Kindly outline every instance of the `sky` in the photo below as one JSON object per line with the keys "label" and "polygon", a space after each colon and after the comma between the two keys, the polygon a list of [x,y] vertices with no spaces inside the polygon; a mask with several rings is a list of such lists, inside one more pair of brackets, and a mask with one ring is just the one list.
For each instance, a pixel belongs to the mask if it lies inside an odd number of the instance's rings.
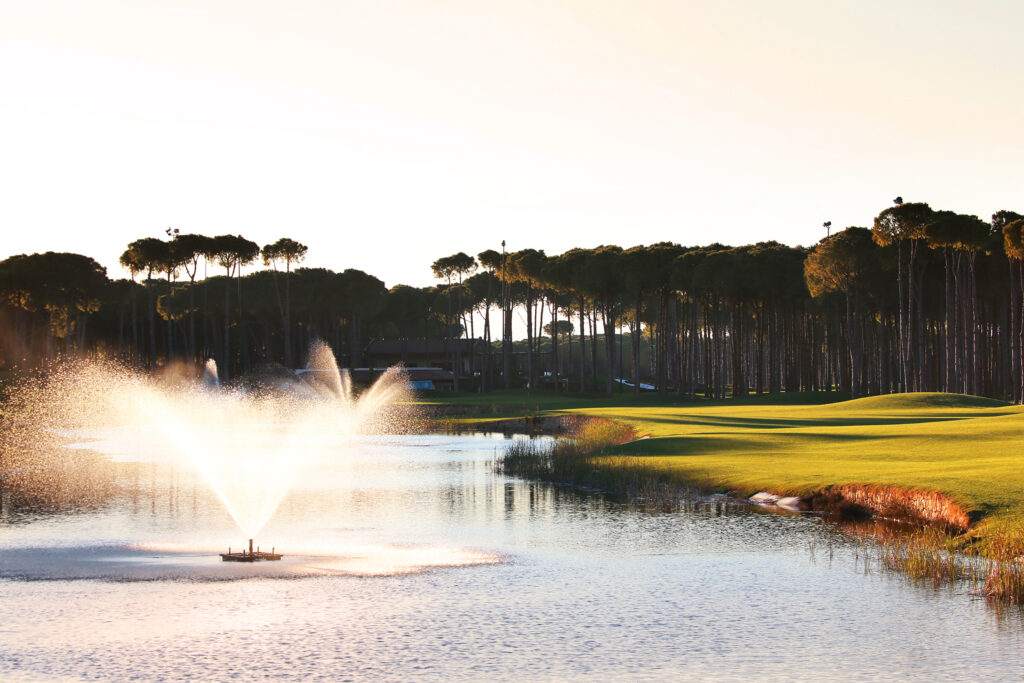
{"label": "sky", "polygon": [[49,250],[87,253],[119,277],[118,257],[132,239],[162,235],[167,227],[204,234],[241,234],[263,245],[285,235],[310,246],[305,266],[363,269],[392,284],[431,284],[431,261],[459,251],[534,247],[555,254],[570,248],[659,242],[744,244],[768,239],[810,246],[824,235],[822,224],[867,226],[897,196],[988,219],[998,209],[1024,210],[1024,42],[1024,4],[1015,0],[771,0],[618,0],[469,0],[117,1],[0,0],[0,256]]}

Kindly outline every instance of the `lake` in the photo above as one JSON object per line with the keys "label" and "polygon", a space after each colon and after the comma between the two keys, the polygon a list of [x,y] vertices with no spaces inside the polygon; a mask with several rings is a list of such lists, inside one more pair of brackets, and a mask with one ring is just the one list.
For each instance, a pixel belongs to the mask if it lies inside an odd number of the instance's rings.
{"label": "lake", "polygon": [[255,542],[285,554],[283,561],[249,565],[220,562],[219,554],[246,542],[215,496],[191,471],[163,458],[118,452],[101,468],[105,494],[82,505],[28,506],[6,493],[0,519],[0,677],[17,680],[222,680],[264,677],[288,680],[823,680],[1018,681],[1024,679],[1024,621],[1016,608],[995,609],[965,587],[934,589],[864,561],[865,549],[816,516],[776,514],[721,498],[704,499],[671,511],[646,510],[601,496],[495,474],[492,462],[509,441],[498,435],[454,436],[360,437],[305,473]]}

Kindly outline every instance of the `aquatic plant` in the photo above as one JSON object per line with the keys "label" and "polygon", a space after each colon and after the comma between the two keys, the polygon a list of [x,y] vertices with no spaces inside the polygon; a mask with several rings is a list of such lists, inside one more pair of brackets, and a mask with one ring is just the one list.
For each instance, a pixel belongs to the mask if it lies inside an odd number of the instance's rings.
{"label": "aquatic plant", "polygon": [[662,508],[676,508],[683,500],[712,491],[709,486],[682,478],[670,470],[651,469],[642,457],[609,455],[606,449],[635,439],[635,432],[631,427],[618,421],[574,415],[566,423],[570,435],[551,442],[520,440],[510,445],[496,463],[497,471],[510,475],[623,495],[632,502]]}

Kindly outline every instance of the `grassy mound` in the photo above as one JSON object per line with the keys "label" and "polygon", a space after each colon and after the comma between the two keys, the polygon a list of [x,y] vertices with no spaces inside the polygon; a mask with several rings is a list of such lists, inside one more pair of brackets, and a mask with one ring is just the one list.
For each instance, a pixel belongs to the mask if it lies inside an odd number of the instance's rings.
{"label": "grassy mound", "polygon": [[895,410],[910,410],[940,408],[984,408],[1005,407],[1011,405],[1005,402],[994,399],[964,394],[957,394],[934,392],[919,392],[911,393],[882,395],[846,401],[835,407],[853,410],[876,410],[880,411]]}

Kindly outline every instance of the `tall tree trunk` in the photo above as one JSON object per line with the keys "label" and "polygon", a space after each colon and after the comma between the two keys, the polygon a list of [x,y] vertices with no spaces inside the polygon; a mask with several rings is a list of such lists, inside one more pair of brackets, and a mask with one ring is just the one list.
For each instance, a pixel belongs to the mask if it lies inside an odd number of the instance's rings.
{"label": "tall tree trunk", "polygon": [[211,356],[211,338],[213,330],[208,300],[209,300],[209,282],[206,272],[206,264],[204,259],[203,303],[203,316],[201,321],[203,334],[203,361]]}
{"label": "tall tree trunk", "polygon": [[899,391],[909,391],[909,370],[907,366],[907,351],[908,347],[906,314],[905,279],[902,254],[903,239],[896,240],[897,247],[898,283],[898,328],[899,358],[899,376],[902,387]]}
{"label": "tall tree trunk", "polygon": [[615,366],[614,362],[615,358],[615,320],[609,304],[606,301],[602,309],[606,352],[606,393],[612,396],[615,371]]}
{"label": "tall tree trunk", "polygon": [[698,325],[698,318],[699,312],[696,298],[691,297],[689,304],[690,309],[689,314],[690,320],[689,335],[690,355],[688,363],[688,376],[689,398],[696,399],[700,355],[702,351],[701,343]]}
{"label": "tall tree trunk", "polygon": [[631,340],[634,389],[634,394],[639,396],[640,392],[640,322],[642,299],[642,295],[638,293],[634,311],[634,319],[631,328]]}
{"label": "tall tree trunk", "polygon": [[945,280],[945,372],[944,391],[953,393],[955,384],[955,300],[953,291],[952,260],[951,248],[947,246],[944,250]]}
{"label": "tall tree trunk", "polygon": [[294,359],[292,347],[290,304],[290,263],[286,263],[285,292],[284,333],[284,365],[291,370],[294,366]]}
{"label": "tall tree trunk", "polygon": [[[669,297],[668,318],[668,325],[667,330],[671,331],[668,339],[668,347],[667,352],[670,359],[671,359],[670,376],[669,380],[676,391],[680,390],[681,382],[681,373],[679,349],[680,338],[679,333],[679,327],[680,317],[679,313],[680,303],[678,299],[672,295],[667,295]],[[666,394],[669,387],[666,386]]]}
{"label": "tall tree trunk", "polygon": [[542,292],[539,292],[534,304],[534,318],[535,322],[533,327],[534,333],[534,353],[538,358],[537,367],[538,371],[544,366],[541,357],[541,343],[543,336],[544,317],[545,305],[545,297]]}
{"label": "tall tree trunk", "polygon": [[969,294],[969,322],[971,330],[970,344],[971,348],[972,374],[971,390],[972,395],[980,395],[981,367],[981,354],[979,334],[979,327],[977,317],[977,309],[978,305],[976,283],[976,251],[972,250],[968,254],[969,276],[968,280]]}
{"label": "tall tree trunk", "polygon": [[657,365],[656,384],[659,394],[667,394],[668,386],[668,370],[666,363],[668,352],[668,340],[665,336],[669,329],[668,320],[668,295],[662,291],[658,299],[656,350]]}
{"label": "tall tree trunk", "polygon": [[1010,290],[1011,324],[1010,329],[1011,359],[1011,383],[1014,403],[1021,403],[1024,398],[1024,378],[1022,346],[1024,326],[1021,317],[1021,289],[1024,284],[1024,277],[1022,277],[1022,268],[1024,261],[1018,260],[1010,260],[1009,265],[1011,283]]}
{"label": "tall tree trunk", "polygon": [[[914,333],[916,356],[914,363],[916,369],[915,382],[915,391],[925,391],[931,388],[926,382],[926,362],[925,353],[927,344],[925,338],[925,313],[924,298],[925,290],[924,286],[927,261],[921,261],[915,276],[915,286],[912,290],[915,297],[914,307],[915,313],[915,335]],[[912,256],[916,256],[916,251],[912,251]]]}
{"label": "tall tree trunk", "polygon": [[194,363],[197,360],[198,356],[196,345],[195,318],[194,277],[190,277],[189,285],[189,345],[188,352],[189,356]]}
{"label": "tall tree trunk", "polygon": [[586,316],[585,309],[585,297],[579,296],[579,317],[580,327],[579,336],[580,358],[579,366],[580,380],[580,393],[586,392],[586,374],[585,370],[586,360],[585,338],[586,340],[585,327],[585,320]]}
{"label": "tall tree trunk", "polygon": [[858,326],[856,321],[859,317],[858,294],[848,286],[846,293],[846,310],[848,343],[850,359],[850,384],[851,398],[859,398],[862,394],[860,356],[861,352]]}
{"label": "tall tree trunk", "polygon": [[883,298],[880,308],[878,323],[879,349],[877,367],[877,371],[879,386],[879,393],[891,393],[889,360],[890,358],[890,325]]}
{"label": "tall tree trunk", "polygon": [[917,372],[914,361],[916,348],[917,338],[915,334],[916,320],[915,291],[916,285],[915,268],[917,245],[917,240],[911,238],[909,248],[909,257],[907,271],[907,309],[905,362],[907,379],[906,386],[906,391],[910,392],[918,389],[916,384]]}
{"label": "tall tree trunk", "polygon": [[[119,360],[123,362],[125,360],[126,356],[124,349],[125,339],[125,333],[124,329],[125,325],[125,307],[122,300],[118,306],[118,323],[117,327],[118,331],[118,347],[117,356]],[[17,335],[17,323],[15,327]]]}
{"label": "tall tree trunk", "polygon": [[526,284],[526,322],[527,344],[526,373],[527,374],[528,388],[531,390],[536,389],[533,370],[533,310],[532,287],[528,281]]}
{"label": "tall tree trunk", "polygon": [[166,327],[167,343],[166,350],[168,364],[173,360],[173,317],[171,307],[172,302],[171,279],[170,273],[168,273],[167,281],[168,285],[168,290],[166,294],[166,301],[165,312],[167,324]]}
{"label": "tall tree trunk", "polygon": [[224,334],[223,345],[223,362],[218,369],[218,376],[221,382],[228,382],[231,374],[230,369],[231,354],[230,349],[230,335],[229,331],[230,325],[230,302],[231,280],[231,270],[227,269],[227,276],[225,282],[224,319],[224,325],[223,330]]}
{"label": "tall tree trunk", "polygon": [[139,334],[136,297],[136,284],[133,277],[130,284],[131,314],[132,336],[132,361],[133,365],[137,365],[141,359],[141,354],[139,346]]}
{"label": "tall tree trunk", "polygon": [[558,346],[558,331],[557,333],[558,321],[557,303],[553,295],[550,300],[551,312],[551,341],[552,375],[554,382],[554,387],[556,392],[560,389],[559,369]]}
{"label": "tall tree trunk", "polygon": [[962,317],[960,309],[961,304],[960,297],[960,271],[959,252],[953,251],[951,255],[951,265],[950,270],[952,283],[950,287],[951,291],[952,307],[950,313],[950,337],[948,341],[952,357],[950,375],[948,382],[949,392],[958,393],[962,390],[961,363],[962,350],[961,345],[961,323]]}
{"label": "tall tree trunk", "polygon": [[149,368],[154,369],[156,362],[156,342],[155,319],[155,305],[152,293],[152,285],[151,270],[147,275],[147,299],[149,323]]}
{"label": "tall tree trunk", "polygon": [[491,335],[490,316],[492,309],[492,292],[491,288],[493,276],[493,272],[488,271],[486,296],[485,301],[484,332],[486,352],[486,366],[481,374],[481,389],[484,391],[490,391],[493,387],[493,351]]}
{"label": "tall tree trunk", "polygon": [[[457,344],[454,355],[455,376],[454,385],[455,391],[459,391],[459,379],[462,373],[463,365],[462,359],[461,344]],[[460,272],[459,278],[458,301],[458,309],[460,320],[460,329],[457,341],[461,340],[463,336],[464,326],[463,322],[462,287],[461,285],[462,279]]]}
{"label": "tall tree trunk", "polygon": [[503,280],[502,284],[503,288],[503,297],[502,301],[503,315],[502,333],[503,341],[502,346],[503,368],[503,385],[506,390],[511,389],[512,363],[513,358],[511,344],[511,295],[509,283]]}
{"label": "tall tree trunk", "polygon": [[239,266],[236,279],[238,306],[238,318],[239,322],[238,333],[240,352],[239,360],[242,374],[247,373],[251,370],[250,350],[251,350],[249,325],[244,312],[242,293],[242,283],[241,266]]}
{"label": "tall tree trunk", "polygon": [[744,346],[746,314],[745,305],[741,300],[731,306],[732,323],[731,340],[732,362],[733,396],[747,396],[747,381],[744,360]]}

